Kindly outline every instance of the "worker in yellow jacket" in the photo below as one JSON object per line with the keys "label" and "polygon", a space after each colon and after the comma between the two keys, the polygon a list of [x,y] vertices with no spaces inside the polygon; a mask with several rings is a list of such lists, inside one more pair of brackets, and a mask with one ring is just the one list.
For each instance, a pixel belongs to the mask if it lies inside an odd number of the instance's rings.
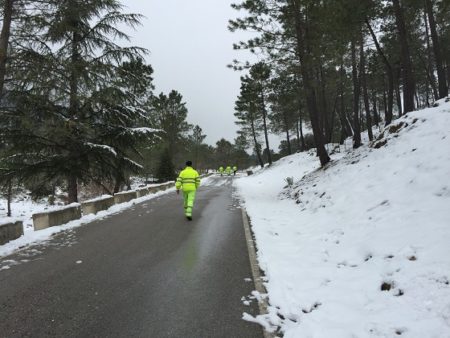
{"label": "worker in yellow jacket", "polygon": [[228,165],[225,170],[226,174],[229,176],[230,176],[232,171],[231,166]]}
{"label": "worker in yellow jacket", "polygon": [[176,190],[179,195],[180,189],[183,191],[184,199],[184,204],[185,214],[188,220],[192,220],[192,212],[194,204],[196,192],[197,189],[200,185],[200,180],[198,172],[192,168],[192,162],[187,160],[185,169],[181,171],[176,181]]}

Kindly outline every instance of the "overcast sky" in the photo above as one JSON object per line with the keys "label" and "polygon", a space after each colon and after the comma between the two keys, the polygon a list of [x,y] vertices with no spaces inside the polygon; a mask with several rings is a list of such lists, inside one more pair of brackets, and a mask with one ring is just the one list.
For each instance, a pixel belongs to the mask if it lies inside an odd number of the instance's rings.
{"label": "overcast sky", "polygon": [[212,144],[223,137],[232,142],[236,136],[236,127],[234,123],[234,102],[239,92],[241,74],[225,67],[235,58],[244,59],[248,53],[233,50],[232,44],[243,38],[243,33],[232,33],[227,30],[227,21],[239,14],[229,6],[234,1],[228,0],[122,0],[126,12],[142,14],[146,17],[136,31],[127,31],[132,37],[132,43],[150,50],[148,61],[154,69],[154,82],[157,94],[175,89],[182,94],[189,110],[188,119],[190,123],[200,125],[207,137],[206,142]]}

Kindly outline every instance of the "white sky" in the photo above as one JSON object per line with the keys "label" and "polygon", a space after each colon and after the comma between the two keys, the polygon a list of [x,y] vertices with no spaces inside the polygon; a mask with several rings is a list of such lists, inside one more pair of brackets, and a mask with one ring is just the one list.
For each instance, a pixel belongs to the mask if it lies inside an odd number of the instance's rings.
{"label": "white sky", "polygon": [[223,137],[232,142],[236,136],[237,129],[234,123],[234,102],[239,92],[241,74],[225,67],[235,58],[244,59],[248,52],[233,51],[232,44],[244,38],[244,33],[230,33],[227,28],[227,21],[238,16],[238,12],[231,8],[229,4],[240,1],[221,0],[121,0],[126,7],[125,12],[142,14],[146,17],[136,31],[127,31],[132,37],[132,44],[150,49],[148,61],[154,69],[155,93],[168,92],[172,89],[179,91],[183,96],[189,110],[188,122],[199,125],[207,135],[206,142],[212,144]]}

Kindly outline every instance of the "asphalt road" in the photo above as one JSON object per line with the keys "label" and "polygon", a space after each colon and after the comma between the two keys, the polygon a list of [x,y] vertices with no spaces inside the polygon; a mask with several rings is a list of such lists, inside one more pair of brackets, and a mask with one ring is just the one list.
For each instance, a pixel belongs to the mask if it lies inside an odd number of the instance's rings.
{"label": "asphalt road", "polygon": [[[58,235],[46,244],[31,247],[1,260],[0,263],[19,262],[9,269],[0,271],[0,337],[228,337],[262,337],[261,327],[241,320],[243,311],[256,315],[258,311],[254,300],[249,307],[243,304],[240,298],[248,296],[254,288],[253,283],[244,279],[252,278],[240,211],[232,197],[230,182],[221,187],[202,187],[198,192],[192,223],[184,218],[181,197],[172,192],[140,204],[123,212]],[[217,182],[231,179],[218,177]]]}

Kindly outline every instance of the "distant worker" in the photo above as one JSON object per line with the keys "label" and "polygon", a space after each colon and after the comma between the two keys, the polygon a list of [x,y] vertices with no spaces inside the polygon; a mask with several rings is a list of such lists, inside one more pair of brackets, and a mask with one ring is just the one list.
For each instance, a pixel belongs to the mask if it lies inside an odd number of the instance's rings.
{"label": "distant worker", "polygon": [[224,169],[223,166],[220,166],[219,169],[220,176],[223,176]]}
{"label": "distant worker", "polygon": [[186,217],[188,220],[192,220],[192,214],[196,193],[196,191],[200,185],[200,180],[198,172],[192,168],[192,162],[187,160],[185,169],[181,171],[176,181],[176,190],[178,195],[181,189],[183,190],[184,200],[184,208]]}
{"label": "distant worker", "polygon": [[234,177],[236,174],[237,170],[237,166],[233,166],[233,171]]}
{"label": "distant worker", "polygon": [[227,166],[225,170],[226,173],[229,177],[231,174],[231,166]]}

